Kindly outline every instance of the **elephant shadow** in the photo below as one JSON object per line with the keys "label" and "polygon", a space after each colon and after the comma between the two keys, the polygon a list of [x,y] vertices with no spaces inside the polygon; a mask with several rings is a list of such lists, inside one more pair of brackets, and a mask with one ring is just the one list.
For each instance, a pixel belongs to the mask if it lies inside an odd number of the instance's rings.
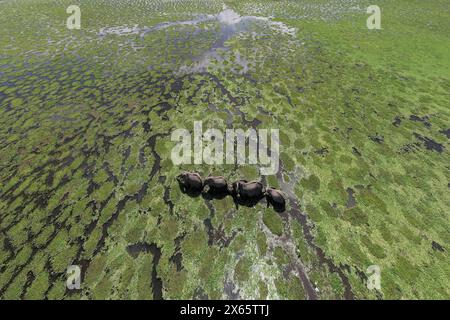
{"label": "elephant shadow", "polygon": [[249,207],[250,208],[256,206],[263,198],[264,197],[252,198],[239,198],[235,196],[233,196],[233,200],[237,209],[241,206]]}
{"label": "elephant shadow", "polygon": [[206,200],[221,200],[228,196],[229,194],[228,192],[220,191],[213,191],[211,190],[207,192],[202,192],[202,197]]}
{"label": "elephant shadow", "polygon": [[278,213],[284,213],[282,212],[286,211],[286,205],[284,204],[272,204],[273,209]]}

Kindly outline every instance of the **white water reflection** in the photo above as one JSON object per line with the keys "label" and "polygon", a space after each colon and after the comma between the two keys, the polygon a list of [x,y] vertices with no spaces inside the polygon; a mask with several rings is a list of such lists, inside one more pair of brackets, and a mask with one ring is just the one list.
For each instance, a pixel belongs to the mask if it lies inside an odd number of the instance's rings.
{"label": "white water reflection", "polygon": [[[248,33],[255,34],[254,27],[256,26],[264,30],[269,30],[294,37],[297,30],[288,26],[281,22],[273,21],[271,17],[249,16],[241,16],[235,11],[224,6],[224,10],[216,15],[210,15],[200,14],[189,20],[172,21],[160,23],[152,27],[126,26],[107,27],[100,30],[97,34],[102,37],[109,35],[125,36],[138,35],[142,41],[140,42],[135,39],[130,40],[131,46],[134,50],[139,50],[145,48],[145,44],[141,43],[145,40],[146,35],[173,27],[193,26],[198,30],[205,30],[210,27],[204,24],[210,23],[219,25],[218,31],[214,41],[209,49],[197,56],[191,57],[193,62],[188,65],[181,66],[177,72],[181,74],[206,72],[213,63],[220,66],[226,58],[223,53],[229,50],[226,44],[228,40],[243,33]],[[232,52],[233,56],[233,61],[235,68],[231,70],[241,74],[249,71],[249,62],[237,52]],[[181,38],[176,41],[183,41]]]}

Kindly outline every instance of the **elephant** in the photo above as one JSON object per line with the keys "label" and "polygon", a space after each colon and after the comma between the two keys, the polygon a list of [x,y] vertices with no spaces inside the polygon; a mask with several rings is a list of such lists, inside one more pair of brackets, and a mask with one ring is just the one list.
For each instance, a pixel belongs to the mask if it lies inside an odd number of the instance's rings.
{"label": "elephant", "polygon": [[271,204],[275,211],[280,212],[284,212],[286,208],[286,198],[284,194],[279,190],[269,187],[266,190],[265,195],[267,202],[267,206],[268,208]]}
{"label": "elephant", "polygon": [[196,196],[200,195],[203,189],[204,184],[202,179],[200,175],[198,173],[192,172],[184,172],[179,175],[176,178],[179,184],[180,188],[182,192],[192,196]]}
{"label": "elephant", "polygon": [[222,199],[229,194],[229,187],[226,179],[222,176],[209,176],[204,180],[204,184],[202,193],[205,198],[210,199]]}
{"label": "elephant", "polygon": [[230,193],[233,197],[236,203],[236,205],[239,204],[251,207],[252,206],[256,205],[257,202],[263,198],[265,193],[265,189],[262,183],[258,181],[252,181],[248,182],[245,180],[238,180],[233,183],[230,189]]}

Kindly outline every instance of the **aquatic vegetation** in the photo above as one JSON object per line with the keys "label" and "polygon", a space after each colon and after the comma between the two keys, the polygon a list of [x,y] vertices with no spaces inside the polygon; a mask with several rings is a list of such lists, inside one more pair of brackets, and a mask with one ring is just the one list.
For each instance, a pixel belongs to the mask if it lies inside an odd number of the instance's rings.
{"label": "aquatic vegetation", "polygon": [[[450,61],[448,1],[378,1],[383,10],[383,30],[374,33],[365,28],[367,1],[275,1],[159,0],[80,1],[82,19],[80,31],[65,28],[67,0],[0,1],[0,78],[0,299],[93,299],[262,298],[275,299],[388,298],[449,298],[450,292],[448,253],[450,212],[448,198],[449,185]],[[203,176],[222,175],[230,181],[261,178],[257,166],[172,164],[170,132],[201,120],[207,128],[280,129],[280,172],[263,178],[263,183],[282,190],[288,199],[286,213],[276,213],[263,202],[252,208],[238,207],[228,198],[211,201],[181,193],[176,178],[181,171],[197,171]],[[66,270],[69,265],[81,265],[82,283],[80,290],[66,290]],[[366,267],[375,264],[381,266],[381,291],[366,288]]]}

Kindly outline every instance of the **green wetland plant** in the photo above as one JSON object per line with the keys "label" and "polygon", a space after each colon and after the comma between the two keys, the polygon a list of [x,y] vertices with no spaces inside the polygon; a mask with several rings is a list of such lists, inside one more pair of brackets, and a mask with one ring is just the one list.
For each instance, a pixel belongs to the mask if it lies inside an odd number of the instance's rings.
{"label": "green wetland plant", "polygon": [[[380,0],[381,30],[367,29],[369,1],[260,1],[189,1],[80,1],[81,29],[67,29],[69,1],[25,0],[0,2],[0,173],[0,299],[259,299],[446,299],[450,298],[449,232],[449,160],[450,22],[448,1]],[[171,134],[179,128],[191,128],[195,121],[202,121],[204,128],[255,130],[280,130],[280,171],[262,178],[259,164],[173,164]],[[183,171],[198,171],[202,176],[221,175],[232,181],[242,178],[259,180],[284,192],[289,200],[286,212],[280,214],[260,203],[251,208],[235,206],[229,198],[211,201],[182,194],[175,178]],[[81,266],[81,289],[69,290],[66,286],[68,266]],[[381,288],[369,289],[367,268],[373,265],[380,266]]]}

